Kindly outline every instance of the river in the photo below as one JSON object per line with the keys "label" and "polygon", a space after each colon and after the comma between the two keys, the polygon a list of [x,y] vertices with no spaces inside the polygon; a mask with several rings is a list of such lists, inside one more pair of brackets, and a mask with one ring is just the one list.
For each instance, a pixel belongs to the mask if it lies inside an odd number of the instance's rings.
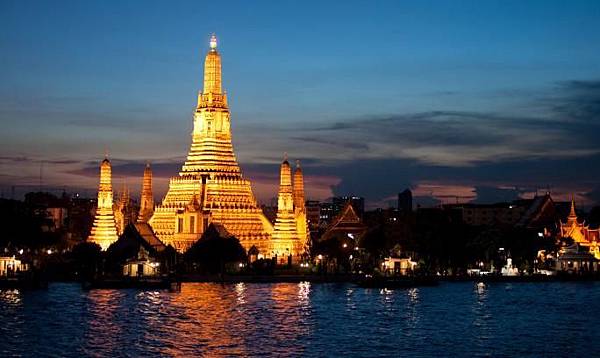
{"label": "river", "polygon": [[180,292],[127,290],[82,290],[78,284],[54,283],[46,290],[32,291],[0,290],[0,352],[1,356],[185,356],[241,355],[246,356],[270,355],[283,356],[409,356],[413,357],[450,356],[572,356],[595,355],[597,351],[598,304],[600,300],[600,282],[576,283],[492,283],[485,286],[468,282],[442,283],[438,286],[400,290],[363,289],[350,284],[307,283],[237,284],[184,283]]}

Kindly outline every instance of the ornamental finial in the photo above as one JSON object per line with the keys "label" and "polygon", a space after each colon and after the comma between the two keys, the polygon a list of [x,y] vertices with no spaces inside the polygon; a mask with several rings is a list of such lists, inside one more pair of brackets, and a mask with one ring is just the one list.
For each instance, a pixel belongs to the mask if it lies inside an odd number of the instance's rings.
{"label": "ornamental finial", "polygon": [[209,42],[211,50],[216,50],[217,44],[217,39],[215,34],[212,34]]}

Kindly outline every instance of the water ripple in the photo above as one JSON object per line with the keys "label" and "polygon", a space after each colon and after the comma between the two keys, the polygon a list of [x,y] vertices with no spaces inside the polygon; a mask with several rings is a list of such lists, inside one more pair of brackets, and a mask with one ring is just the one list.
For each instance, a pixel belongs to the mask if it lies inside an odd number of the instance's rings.
{"label": "water ripple", "polygon": [[459,283],[404,290],[383,290],[361,289],[349,284],[314,284],[304,282],[296,284],[183,284],[181,292],[121,290],[101,290],[83,291],[76,284],[52,284],[47,291],[0,290],[0,356],[114,356],[118,357],[223,355],[260,356],[399,356],[498,356],[585,355],[593,352],[595,325],[598,315],[589,305],[600,300],[600,283],[479,284]]}

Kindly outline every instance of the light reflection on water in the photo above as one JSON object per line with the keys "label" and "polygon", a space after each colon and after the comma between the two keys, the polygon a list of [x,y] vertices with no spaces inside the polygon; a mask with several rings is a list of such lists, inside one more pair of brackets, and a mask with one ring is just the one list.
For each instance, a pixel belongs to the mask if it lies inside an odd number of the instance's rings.
{"label": "light reflection on water", "polygon": [[593,351],[594,334],[599,316],[589,305],[600,300],[600,283],[575,284],[571,283],[504,284],[479,285],[471,283],[442,284],[438,286],[398,290],[363,289],[349,284],[314,284],[303,282],[295,284],[183,284],[181,292],[121,290],[101,290],[83,291],[76,284],[52,284],[47,291],[0,290],[0,356],[21,355],[90,356],[158,356],[231,355],[254,356],[269,354],[280,356],[346,356],[408,355],[415,356],[530,355],[581,355]]}

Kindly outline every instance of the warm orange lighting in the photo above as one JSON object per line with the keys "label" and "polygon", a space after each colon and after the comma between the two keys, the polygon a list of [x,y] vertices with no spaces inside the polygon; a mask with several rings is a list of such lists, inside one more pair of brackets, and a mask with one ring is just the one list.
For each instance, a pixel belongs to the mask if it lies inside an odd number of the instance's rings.
{"label": "warm orange lighting", "polygon": [[293,262],[298,262],[301,254],[305,252],[308,238],[307,233],[307,224],[302,173],[298,161],[296,171],[293,177],[293,184],[290,164],[287,160],[286,154],[280,168],[280,187],[278,195],[278,208],[271,245],[271,249],[278,258],[281,263],[287,263],[287,256],[292,256]]}
{"label": "warm orange lighting", "polygon": [[113,201],[111,163],[106,157],[102,162],[100,168],[100,182],[99,186],[97,207],[94,221],[90,236],[88,237],[88,241],[96,243],[105,251],[113,242],[118,240],[113,209]]}
{"label": "warm orange lighting", "polygon": [[145,223],[151,218],[154,211],[154,202],[152,188],[152,171],[149,163],[148,162],[144,171],[142,186],[140,206],[138,218],[138,222]]}
{"label": "warm orange lighting", "polygon": [[593,229],[591,228],[583,222],[579,222],[576,212],[574,198],[572,198],[570,212],[565,223],[560,222],[560,235],[563,237],[570,237],[577,243],[582,246],[589,248],[589,252],[593,254],[595,258],[600,260],[600,251],[598,244],[600,241],[600,228]]}
{"label": "warm orange lighting", "polygon": [[238,238],[247,251],[254,245],[263,256],[271,251],[270,240],[273,228],[258,206],[252,191],[250,181],[244,178],[236,159],[232,144],[230,114],[226,94],[222,92],[221,69],[221,58],[217,48],[216,36],[212,36],[210,44],[211,49],[206,55],[204,69],[204,88],[198,95],[198,103],[193,119],[192,143],[186,160],[178,176],[171,178],[168,191],[161,204],[157,205],[149,223],[158,237],[166,244],[170,244],[182,253],[198,239],[211,222],[222,224],[228,232]]}

